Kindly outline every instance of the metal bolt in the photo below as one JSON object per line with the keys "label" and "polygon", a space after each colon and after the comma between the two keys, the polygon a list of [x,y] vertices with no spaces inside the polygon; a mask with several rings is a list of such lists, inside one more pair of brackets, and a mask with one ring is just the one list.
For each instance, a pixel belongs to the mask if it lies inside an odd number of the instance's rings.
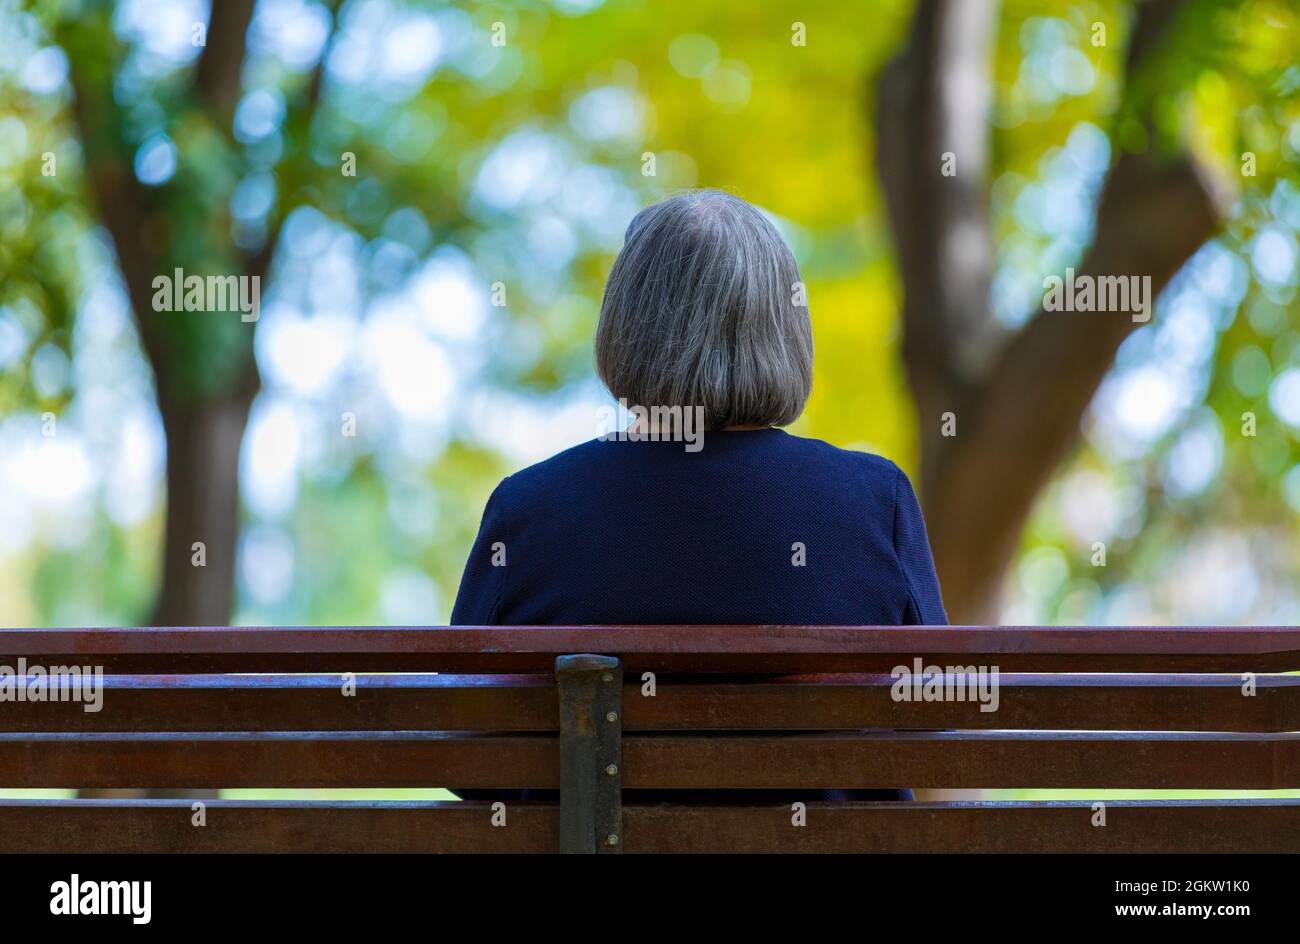
{"label": "metal bolt", "polygon": [[619,842],[619,837],[615,834],[609,834],[605,841],[606,845],[613,846],[617,845]]}
{"label": "metal bolt", "polygon": [[617,765],[613,764],[609,764],[605,769],[605,771],[608,775],[613,776],[618,773],[618,769]]}
{"label": "metal bolt", "polygon": [[617,712],[611,711],[606,714],[606,720],[609,722],[615,722],[618,718]]}

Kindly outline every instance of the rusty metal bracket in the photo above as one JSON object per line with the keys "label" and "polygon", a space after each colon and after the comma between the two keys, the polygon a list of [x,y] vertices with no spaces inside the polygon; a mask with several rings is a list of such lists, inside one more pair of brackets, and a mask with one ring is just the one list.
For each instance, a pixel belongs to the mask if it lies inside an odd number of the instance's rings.
{"label": "rusty metal bracket", "polygon": [[621,853],[623,845],[621,814],[622,764],[621,754],[623,669],[617,658],[588,654],[561,655],[554,662],[559,701],[560,793],[560,850],[564,853]]}

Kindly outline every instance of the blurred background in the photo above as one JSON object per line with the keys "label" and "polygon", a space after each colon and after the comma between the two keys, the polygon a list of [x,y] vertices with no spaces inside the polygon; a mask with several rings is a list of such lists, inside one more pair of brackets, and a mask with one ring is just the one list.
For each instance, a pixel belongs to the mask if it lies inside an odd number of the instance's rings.
{"label": "blurred background", "polygon": [[[499,2],[255,0],[0,0],[0,625],[445,624],[486,497],[503,475],[594,436],[608,396],[595,378],[590,348],[605,274],[636,210],[681,188],[718,186],[765,208],[792,244],[807,283],[818,354],[813,397],[793,432],[883,454],[903,465],[921,492],[952,622],[1099,624],[1300,623],[1300,269],[1300,14],[1292,0],[843,2],[839,0],[514,0]],[[1161,295],[1147,325],[1118,314],[1040,314],[1044,278],[1067,269],[1150,276]],[[180,267],[188,274],[262,275],[262,314],[154,312],[151,279]]]}

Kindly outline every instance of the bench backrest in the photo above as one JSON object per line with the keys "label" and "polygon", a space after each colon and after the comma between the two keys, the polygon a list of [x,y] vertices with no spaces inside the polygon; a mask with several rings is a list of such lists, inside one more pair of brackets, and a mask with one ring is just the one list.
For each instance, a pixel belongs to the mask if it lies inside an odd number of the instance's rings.
{"label": "bench backrest", "polygon": [[[186,799],[0,800],[0,847],[47,851],[1299,851],[1300,837],[1300,674],[1300,628],[660,627],[0,630],[0,665],[25,669],[27,701],[0,700],[0,789],[428,788],[559,790],[559,802],[206,801],[201,818]],[[815,803],[822,788],[1041,788],[1085,791],[1083,800]],[[43,700],[30,680],[56,666],[103,667],[103,710],[88,713],[80,702]],[[1251,790],[1263,795],[1251,800],[1109,801],[1099,807],[1087,795],[1116,789]],[[698,790],[808,790],[808,803],[702,803]],[[622,790],[692,791],[686,803],[624,805]]]}

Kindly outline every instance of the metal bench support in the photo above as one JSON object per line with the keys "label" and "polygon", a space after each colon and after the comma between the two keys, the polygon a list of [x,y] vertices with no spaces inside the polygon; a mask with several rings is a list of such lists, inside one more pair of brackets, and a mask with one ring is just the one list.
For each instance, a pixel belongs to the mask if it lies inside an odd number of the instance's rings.
{"label": "metal bench support", "polygon": [[621,740],[622,728],[622,666],[617,658],[586,654],[557,656],[555,664],[559,703],[560,733],[560,848],[563,853],[621,853],[623,845],[621,800],[622,778]]}

